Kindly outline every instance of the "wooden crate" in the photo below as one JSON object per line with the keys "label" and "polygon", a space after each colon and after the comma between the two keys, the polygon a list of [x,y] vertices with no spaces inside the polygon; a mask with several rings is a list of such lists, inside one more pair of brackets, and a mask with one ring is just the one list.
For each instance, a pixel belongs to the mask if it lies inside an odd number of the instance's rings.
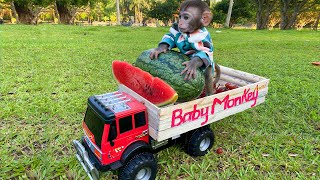
{"label": "wooden crate", "polygon": [[264,102],[268,91],[269,79],[259,76],[241,71],[226,67],[221,66],[221,77],[219,83],[223,85],[227,82],[230,82],[239,86],[239,88],[187,102],[162,107],[158,107],[148,101],[125,86],[120,84],[119,87],[119,91],[123,91],[129,94],[146,105],[148,113],[149,127],[149,135],[154,139],[158,141],[166,140],[166,139],[174,137],[189,131],[214,122],[237,113],[256,106]]}

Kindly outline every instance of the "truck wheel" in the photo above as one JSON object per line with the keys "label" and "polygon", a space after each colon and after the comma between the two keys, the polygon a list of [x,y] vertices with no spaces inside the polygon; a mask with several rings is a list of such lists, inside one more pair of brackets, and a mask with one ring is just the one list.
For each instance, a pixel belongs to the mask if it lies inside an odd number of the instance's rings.
{"label": "truck wheel", "polygon": [[211,129],[207,126],[204,127],[196,130],[191,134],[191,135],[187,142],[187,146],[186,149],[188,154],[192,156],[202,156],[206,154],[212,148],[214,141],[214,135]]}
{"label": "truck wheel", "polygon": [[152,153],[146,152],[139,154],[134,157],[122,168],[121,167],[119,179],[122,180],[151,180],[155,179],[157,171],[157,163]]}

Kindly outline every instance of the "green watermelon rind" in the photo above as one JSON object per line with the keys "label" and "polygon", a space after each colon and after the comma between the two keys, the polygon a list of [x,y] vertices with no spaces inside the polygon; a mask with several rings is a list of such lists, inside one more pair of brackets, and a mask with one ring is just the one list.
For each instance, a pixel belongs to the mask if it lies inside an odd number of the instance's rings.
{"label": "green watermelon rind", "polygon": [[196,78],[189,80],[184,80],[185,74],[180,75],[181,71],[186,67],[182,65],[182,63],[189,60],[187,56],[181,53],[174,51],[170,51],[166,53],[161,53],[158,57],[158,59],[151,60],[149,56],[150,56],[151,49],[145,51],[139,56],[134,64],[135,66],[140,68],[143,70],[148,72],[155,77],[159,77],[170,85],[178,94],[178,102],[184,102],[189,101],[195,99],[200,96],[204,87],[205,82],[204,81],[204,75],[201,70],[197,70]]}

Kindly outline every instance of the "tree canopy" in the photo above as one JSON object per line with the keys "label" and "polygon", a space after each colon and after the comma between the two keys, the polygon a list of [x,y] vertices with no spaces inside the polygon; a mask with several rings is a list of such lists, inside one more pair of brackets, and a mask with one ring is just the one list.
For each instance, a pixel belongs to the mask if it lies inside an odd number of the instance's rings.
{"label": "tree canopy", "polygon": [[155,18],[161,20],[166,24],[164,25],[168,25],[169,20],[170,20],[174,18],[174,16],[177,16],[180,2],[179,0],[167,0],[169,1],[159,2],[155,2],[151,7],[152,10],[148,11],[147,15],[152,18]]}
{"label": "tree canopy", "polygon": [[[249,0],[234,0],[234,3],[231,17],[229,26],[232,27],[234,24],[239,23],[243,23],[247,21],[252,21],[254,17],[255,11],[252,4]],[[214,17],[213,15],[213,20],[217,22],[222,24],[224,23],[226,18],[226,14],[228,13],[229,4],[229,0],[222,0],[215,5],[213,11]]]}
{"label": "tree canopy", "polygon": [[[73,24],[80,19],[87,20],[89,24],[93,21],[118,21],[142,24],[148,19],[156,19],[162,21],[165,25],[178,20],[178,14],[179,6],[182,0],[170,0],[166,1],[162,0],[0,0],[0,6],[6,8],[10,7],[10,14],[4,17],[12,16],[18,23],[31,24],[37,24],[45,12],[50,13],[47,17],[49,17],[55,22],[66,24]],[[305,26],[309,26],[316,30],[319,25],[320,11],[320,0],[234,0],[229,26],[231,27],[238,23],[242,25],[247,23],[256,24],[256,29],[268,29],[276,26],[283,30],[296,28],[299,29]],[[227,16],[230,0],[225,0],[215,3],[212,1],[206,0],[207,3],[210,3],[213,13],[213,22],[220,24],[224,24]],[[0,17],[2,20],[6,11],[2,10]],[[119,4],[119,11],[118,9],[116,4]]]}

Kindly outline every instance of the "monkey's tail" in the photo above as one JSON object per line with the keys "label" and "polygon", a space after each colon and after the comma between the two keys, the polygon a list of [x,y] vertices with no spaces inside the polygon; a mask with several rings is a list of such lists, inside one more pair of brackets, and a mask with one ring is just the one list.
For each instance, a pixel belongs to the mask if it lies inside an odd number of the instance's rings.
{"label": "monkey's tail", "polygon": [[216,76],[213,82],[214,87],[216,87],[216,85],[220,79],[221,74],[221,70],[219,65],[217,63],[213,63],[215,64],[215,68]]}

